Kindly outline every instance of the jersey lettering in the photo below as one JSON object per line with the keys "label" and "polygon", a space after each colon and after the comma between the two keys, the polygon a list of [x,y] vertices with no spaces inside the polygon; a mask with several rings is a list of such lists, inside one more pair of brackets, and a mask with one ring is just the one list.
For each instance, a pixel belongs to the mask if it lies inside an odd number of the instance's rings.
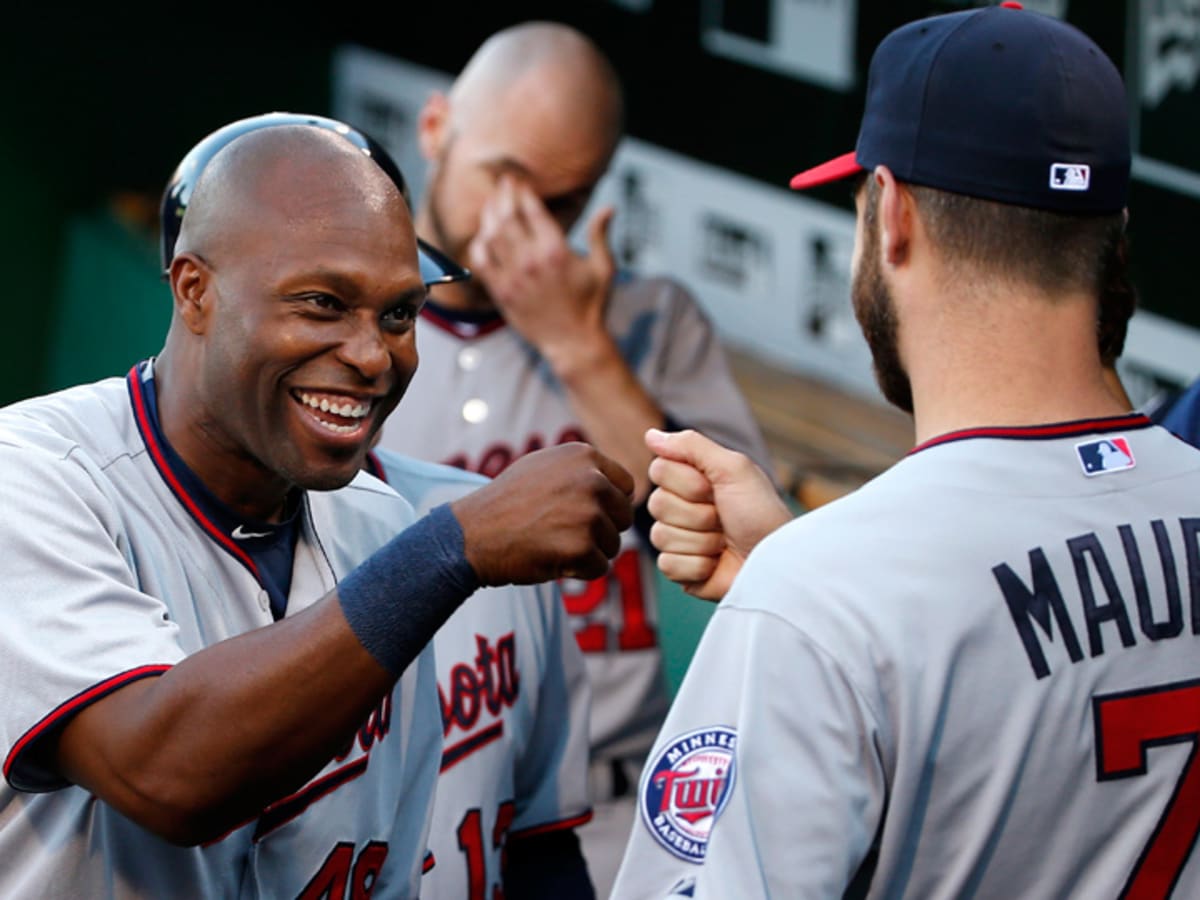
{"label": "jersey lettering", "polygon": [[[485,852],[481,810],[477,807],[467,810],[457,830],[458,843],[466,858],[468,887],[468,900],[487,900],[487,889],[489,878],[487,867],[487,853]],[[511,801],[505,801],[499,806],[492,830],[491,839],[492,851],[500,851],[500,871],[491,874],[492,885],[491,900],[505,900],[501,883],[504,866],[504,848],[506,837],[515,816],[515,804]]]}
{"label": "jersey lettering", "polygon": [[371,841],[354,860],[354,844],[340,841],[330,852],[319,870],[297,896],[297,900],[370,900],[373,891],[388,852],[388,846],[385,842]]}
{"label": "jersey lettering", "polygon": [[654,776],[655,782],[663,790],[660,812],[672,811],[680,818],[693,823],[714,816],[726,782],[726,770],[718,766],[713,777],[704,777],[698,768],[681,771],[663,771]]}
{"label": "jersey lettering", "polygon": [[1097,781],[1102,782],[1144,775],[1149,770],[1148,748],[1175,743],[1190,743],[1192,748],[1178,780],[1162,814],[1119,896],[1131,900],[1147,900],[1170,897],[1200,833],[1200,766],[1196,765],[1197,740],[1200,736],[1200,680],[1158,686],[1122,694],[1103,695],[1092,698],[1096,736]]}
{"label": "jersey lettering", "polygon": [[[275,830],[299,816],[313,804],[364,774],[367,768],[371,748],[390,732],[392,698],[390,693],[384,696],[378,706],[368,716],[364,723],[334,758],[333,763],[339,764],[331,771],[324,771],[298,791],[269,805],[260,815],[254,833],[254,840],[259,841]],[[357,742],[360,752],[351,759]]]}
{"label": "jersey lettering", "polygon": [[[568,614],[577,619],[585,619],[596,612],[604,603],[613,589],[617,590],[621,608],[621,622],[615,630],[615,643],[618,650],[627,651],[654,648],[657,643],[656,631],[649,622],[641,576],[640,551],[628,548],[614,559],[609,573],[585,583],[582,589],[573,591],[566,583],[560,585]],[[611,644],[609,627],[605,623],[589,622],[576,629],[576,637],[582,651],[586,653],[601,653],[607,651]]]}
{"label": "jersey lettering", "polygon": [[[1119,587],[1113,561],[1120,558],[1132,589],[1139,630],[1151,642],[1175,637],[1183,632],[1183,590],[1178,562],[1166,523],[1158,519],[1148,523],[1153,539],[1151,550],[1128,523],[1115,530],[1121,549],[1109,551],[1096,533],[1080,535],[1065,541],[1080,599],[1079,616],[1086,631],[1091,658],[1106,652],[1106,633],[1117,639],[1122,647],[1134,647],[1137,641],[1130,613],[1131,605]],[[1037,546],[1028,552],[1029,583],[1005,562],[992,568],[994,574],[1036,678],[1049,676],[1051,669],[1041,637],[1053,644],[1056,628],[1071,664],[1084,659],[1079,634],[1056,575],[1043,548]],[[1200,519],[1179,519],[1179,531],[1184,548],[1190,600],[1191,634],[1200,634]],[[1147,576],[1150,557],[1157,556],[1165,592],[1165,608],[1155,610]]]}
{"label": "jersey lettering", "polygon": [[392,699],[390,691],[383,698],[378,706],[368,715],[367,719],[334,759],[342,761],[353,751],[355,740],[364,753],[369,753],[375,743],[384,739],[390,730],[392,710]]}
{"label": "jersey lettering", "polygon": [[[501,441],[491,444],[483,451],[478,460],[473,462],[467,454],[459,453],[444,460],[444,464],[474,472],[493,478],[499,475],[518,458],[542,449],[548,444],[539,433],[533,433],[527,439],[523,449],[519,450],[509,443]],[[562,431],[553,443],[557,445],[573,442],[587,442],[580,428],[569,426]]]}
{"label": "jersey lettering", "polygon": [[[442,715],[444,737],[449,737],[456,728],[470,735],[456,743],[447,743],[443,752],[442,772],[470,754],[503,736],[503,719],[499,718],[503,710],[514,705],[520,693],[520,678],[516,660],[515,633],[511,632],[497,639],[494,649],[486,636],[476,635],[476,655],[472,663],[460,663],[451,668],[447,685],[438,684]],[[476,730],[484,711],[493,721]]]}

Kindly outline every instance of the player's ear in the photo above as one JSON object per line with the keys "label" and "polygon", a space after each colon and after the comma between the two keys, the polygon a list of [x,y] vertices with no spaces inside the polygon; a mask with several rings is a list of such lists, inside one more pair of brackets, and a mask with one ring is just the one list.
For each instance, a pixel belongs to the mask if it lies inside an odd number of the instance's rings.
{"label": "player's ear", "polygon": [[450,106],[448,97],[441,92],[434,91],[425,102],[418,116],[418,141],[423,158],[435,162],[441,154],[449,132]]}
{"label": "player's ear", "polygon": [[190,331],[197,334],[204,333],[211,304],[210,289],[211,271],[202,258],[190,252],[185,251],[174,256],[168,271],[168,279],[172,290],[175,312]]}
{"label": "player's ear", "polygon": [[878,194],[877,219],[880,232],[880,247],[884,264],[891,266],[903,265],[907,261],[914,227],[915,203],[912,193],[898,181],[886,166],[880,165],[869,176],[875,180]]}

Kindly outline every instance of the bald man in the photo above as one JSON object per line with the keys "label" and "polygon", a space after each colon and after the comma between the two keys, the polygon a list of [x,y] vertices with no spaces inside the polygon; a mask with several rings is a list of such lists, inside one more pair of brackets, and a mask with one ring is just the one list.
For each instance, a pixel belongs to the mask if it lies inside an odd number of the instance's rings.
{"label": "bald man", "polygon": [[[384,429],[382,447],[494,477],[532,449],[584,438],[634,474],[638,503],[648,495],[646,428],[686,424],[767,464],[761,436],[727,371],[725,359],[708,321],[682,286],[667,278],[637,279],[617,272],[605,235],[613,210],[601,210],[587,225],[587,252],[573,252],[565,235],[581,215],[620,138],[623,112],[621,90],[611,65],[587,37],[563,25],[534,21],[499,32],[482,45],[446,95],[431,95],[419,118],[419,138],[431,172],[416,217],[420,237],[469,265],[475,277],[468,282],[437,287],[423,311],[420,371],[400,413]],[[596,819],[579,831],[598,894],[604,897],[633,819],[632,787],[666,708],[653,557],[644,536],[629,532],[610,576],[598,581],[565,581],[561,586],[593,687],[591,733]]]}
{"label": "bald man", "polygon": [[412,327],[426,294],[408,207],[384,168],[336,129],[286,125],[265,116],[208,161],[189,200],[168,272],[175,307],[164,349],[116,378],[0,409],[0,540],[5,548],[0,626],[4,784],[0,794],[0,895],[30,897],[417,896],[442,729],[428,642],[438,626],[479,585],[541,581],[565,571],[600,574],[630,518],[631,478],[587,446],[559,448],[417,521],[408,503],[359,470],[379,425],[404,392],[417,362]]}

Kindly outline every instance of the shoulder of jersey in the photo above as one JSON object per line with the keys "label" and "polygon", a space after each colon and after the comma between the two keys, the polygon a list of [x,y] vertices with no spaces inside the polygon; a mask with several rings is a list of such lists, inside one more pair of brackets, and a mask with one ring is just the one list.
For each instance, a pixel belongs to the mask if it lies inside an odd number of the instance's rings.
{"label": "shoulder of jersey", "polygon": [[36,449],[64,457],[78,447],[86,447],[89,457],[102,466],[119,456],[128,454],[137,433],[131,410],[129,394],[123,378],[111,378],[100,382],[73,387],[51,394],[22,401],[0,409],[0,443],[18,448]]}

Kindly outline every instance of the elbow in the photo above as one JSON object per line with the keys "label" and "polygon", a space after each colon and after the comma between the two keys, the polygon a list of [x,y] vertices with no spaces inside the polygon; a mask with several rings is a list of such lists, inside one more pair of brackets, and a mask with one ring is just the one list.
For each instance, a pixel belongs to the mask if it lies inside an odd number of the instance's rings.
{"label": "elbow", "polygon": [[261,809],[247,802],[243,795],[225,796],[186,785],[143,785],[120,799],[114,798],[113,806],[143,828],[172,845],[183,847],[194,847],[218,842],[230,833],[253,819]]}

